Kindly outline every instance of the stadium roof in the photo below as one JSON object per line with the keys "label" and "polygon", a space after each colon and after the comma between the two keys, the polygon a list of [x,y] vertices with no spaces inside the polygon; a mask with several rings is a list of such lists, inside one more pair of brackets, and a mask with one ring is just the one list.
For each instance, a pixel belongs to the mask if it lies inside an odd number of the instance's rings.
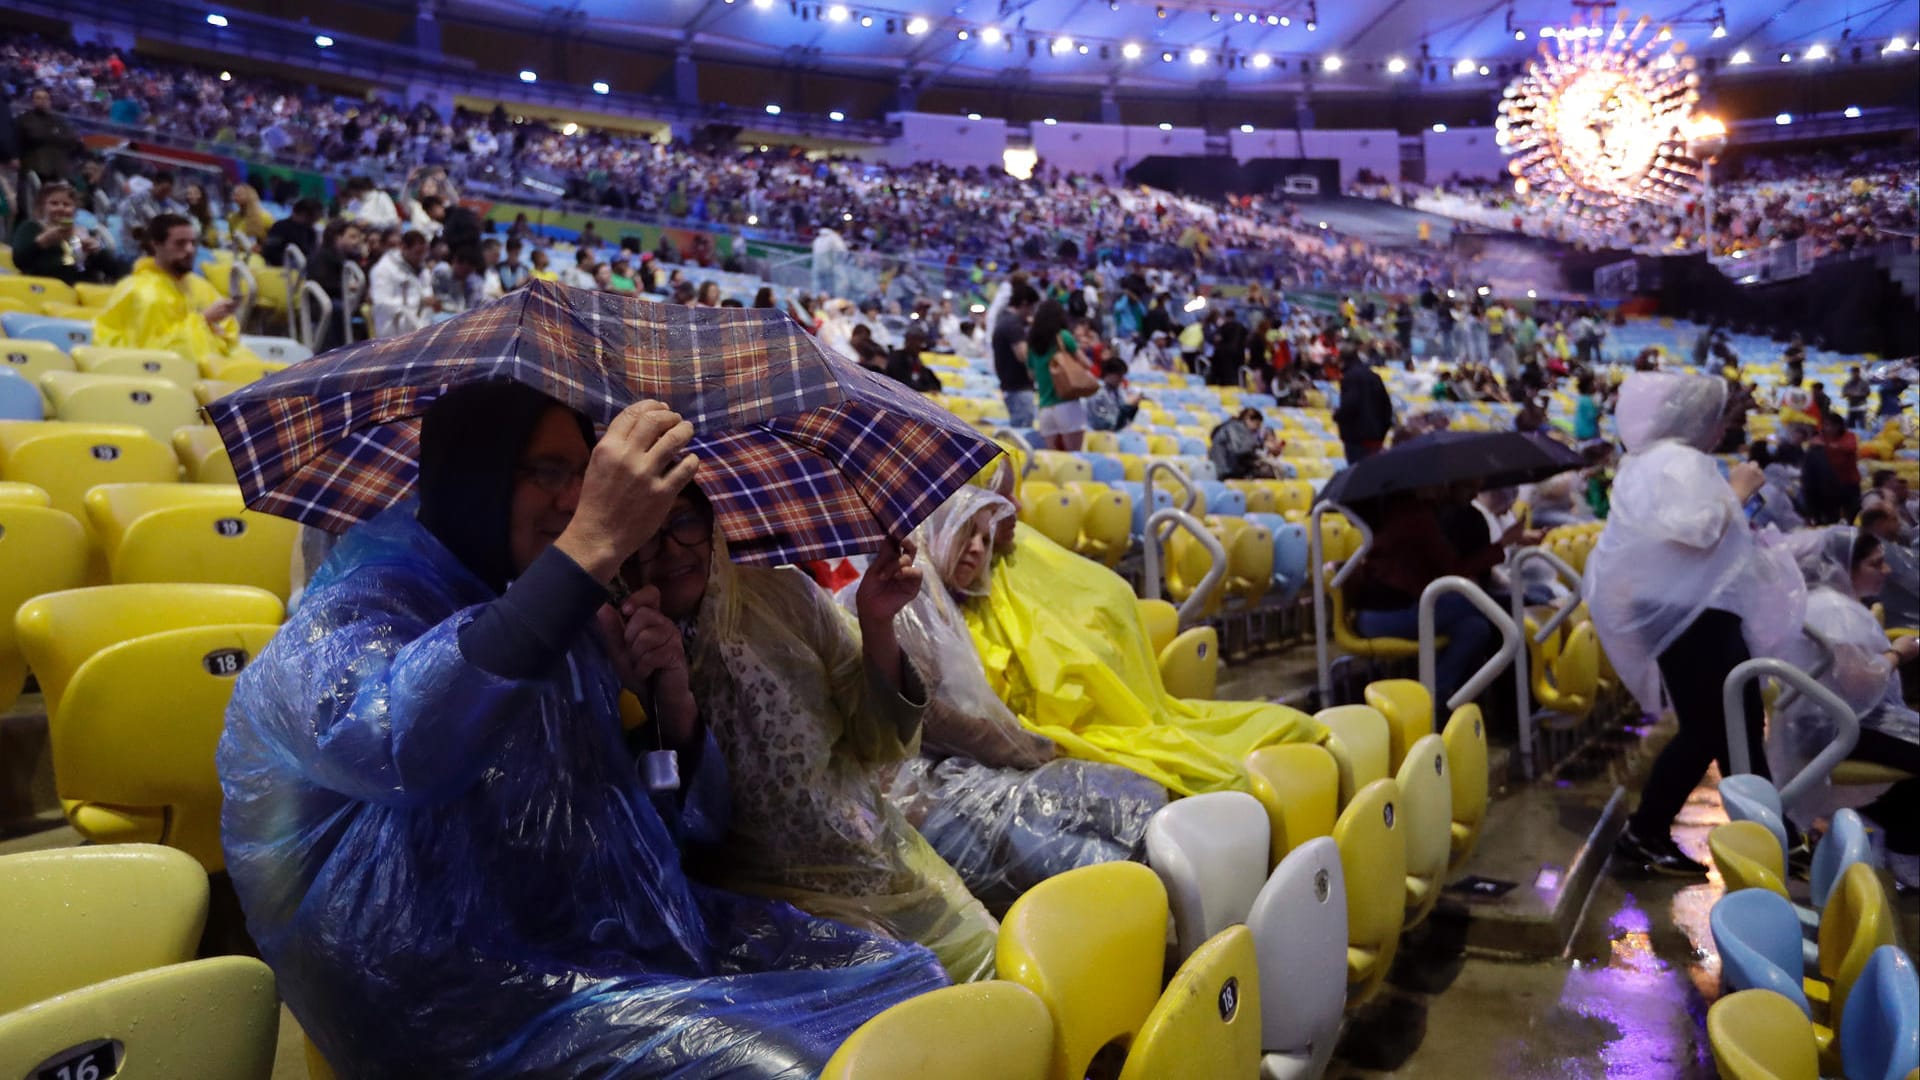
{"label": "stadium roof", "polygon": [[445,0],[449,11],[570,22],[591,32],[690,48],[694,54],[849,71],[910,73],[919,84],[1002,79],[1011,73],[1028,83],[1175,89],[1225,82],[1239,90],[1268,85],[1369,88],[1422,76],[1459,90],[1479,79],[1499,80],[1503,67],[1524,60],[1564,27],[1625,17],[1630,28],[1643,14],[1652,20],[1646,40],[1665,27],[1695,55],[1725,64],[1743,50],[1754,64],[1849,62],[1856,46],[1870,62],[1895,38],[1911,44],[1920,34],[1920,18],[1910,0],[1887,0],[1848,7],[1797,0],[1666,0],[1642,8],[1529,0],[1459,3],[1412,0],[957,0],[643,0],[573,0],[564,6],[532,0]]}

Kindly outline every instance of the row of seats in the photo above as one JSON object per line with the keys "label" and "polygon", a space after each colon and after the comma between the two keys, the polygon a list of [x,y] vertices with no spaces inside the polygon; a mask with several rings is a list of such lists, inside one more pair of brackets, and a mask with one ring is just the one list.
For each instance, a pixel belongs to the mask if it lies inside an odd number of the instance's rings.
{"label": "row of seats", "polygon": [[280,1015],[274,975],[260,960],[237,955],[195,960],[209,905],[208,873],[188,855],[160,846],[124,844],[0,856],[0,959],[0,1060],[30,1071],[19,1075],[75,1080],[116,1075],[154,1080],[265,1080],[273,1074]]}
{"label": "row of seats", "polygon": [[[1379,684],[1375,695],[1396,710],[1393,723],[1366,705],[1324,711],[1318,718],[1332,731],[1324,746],[1300,744],[1266,748],[1247,758],[1255,794],[1215,793],[1180,799],[1157,812],[1146,833],[1149,870],[1124,862],[1078,869],[1043,882],[1015,902],[1002,926],[997,952],[999,982],[945,991],[897,1006],[857,1031],[829,1064],[825,1076],[837,1080],[917,1076],[927,1080],[968,1080],[983,1075],[1061,1080],[1084,1077],[1096,1061],[1119,1059],[1119,1076],[1144,1078],[1319,1077],[1333,1051],[1344,1015],[1375,995],[1392,963],[1399,935],[1430,913],[1442,885],[1472,851],[1485,815],[1488,765],[1478,708],[1461,709],[1438,736],[1418,685]],[[1172,918],[1178,971],[1162,991],[1166,926]]]}
{"label": "row of seats", "polygon": [[[1722,1075],[1737,1080],[1810,1080],[1823,1075],[1842,1075],[1855,1080],[1908,1080],[1920,1064],[1920,987],[1911,958],[1897,946],[1894,911],[1866,851],[1864,828],[1855,812],[1842,809],[1816,852],[1812,896],[1820,911],[1801,910],[1787,897],[1775,837],[1758,821],[1734,821],[1713,830],[1709,845],[1728,890],[1709,915],[1727,994],[1709,1010],[1708,1035]],[[1802,935],[1810,928],[1817,938],[1811,946]]]}

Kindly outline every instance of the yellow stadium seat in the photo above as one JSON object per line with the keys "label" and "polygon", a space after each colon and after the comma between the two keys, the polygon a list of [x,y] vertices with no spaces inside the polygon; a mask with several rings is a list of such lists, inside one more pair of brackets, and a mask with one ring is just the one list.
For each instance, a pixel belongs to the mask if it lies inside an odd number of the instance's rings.
{"label": "yellow stadium seat", "polygon": [[1085,501],[1077,492],[1057,489],[1044,495],[1023,499],[1023,508],[1029,524],[1055,543],[1070,550],[1077,548],[1086,511]]}
{"label": "yellow stadium seat", "polygon": [[1325,749],[1310,744],[1296,743],[1259,748],[1247,757],[1244,764],[1254,794],[1268,812],[1270,831],[1270,866],[1276,866],[1291,851],[1310,840],[1331,834],[1338,815],[1338,765]]}
{"label": "yellow stadium seat", "polygon": [[1115,454],[1120,462],[1124,471],[1125,479],[1132,482],[1144,482],[1147,465],[1147,460],[1139,454]]}
{"label": "yellow stadium seat", "polygon": [[1884,889],[1870,862],[1856,862],[1844,870],[1821,913],[1818,941],[1818,971],[1831,987],[1824,996],[1816,991],[1817,984],[1807,986],[1810,999],[1827,998],[1828,1031],[1819,1033],[1827,1072],[1839,1074],[1838,1040],[1831,1037],[1845,1015],[1846,1001],[1875,948],[1896,943],[1894,913]]}
{"label": "yellow stadium seat", "polygon": [[37,315],[41,313],[41,306],[39,302],[11,296],[0,296],[0,314],[9,313],[16,313],[32,315]]}
{"label": "yellow stadium seat", "polygon": [[225,867],[219,840],[220,787],[212,762],[235,676],[272,636],[285,612],[278,596],[242,586],[142,584],[76,589],[37,597],[20,608],[15,621],[22,651],[44,692],[56,785],[70,824],[85,837],[100,843],[140,841],[181,848],[215,873]]}
{"label": "yellow stadium seat", "polygon": [[91,321],[97,310],[80,304],[48,300],[41,303],[41,313],[49,317],[85,321]]}
{"label": "yellow stadium seat", "polygon": [[1254,937],[1246,925],[1235,925],[1208,940],[1183,963],[1141,1027],[1120,1075],[1120,1080],[1213,1080],[1230,1077],[1253,1078],[1260,1072],[1262,1016]]}
{"label": "yellow stadium seat", "polygon": [[0,967],[8,976],[0,985],[0,1015],[100,981],[194,959],[209,908],[208,874],[194,859],[179,851],[151,845],[112,845],[35,851],[0,857],[0,894],[8,899],[0,908]]}
{"label": "yellow stadium seat", "polygon": [[[1263,485],[1274,492],[1277,511],[1292,520],[1304,520],[1311,508],[1314,496],[1311,485],[1302,480],[1263,481]],[[1326,520],[1332,520],[1334,516],[1330,515]]]}
{"label": "yellow stadium seat", "polygon": [[1110,568],[1116,565],[1125,557],[1131,546],[1132,498],[1125,492],[1107,489],[1095,494],[1088,494],[1083,490],[1086,508],[1081,527],[1080,552]]}
{"label": "yellow stadium seat", "polygon": [[197,401],[204,406],[240,388],[241,384],[213,379],[198,379],[191,386]]}
{"label": "yellow stadium seat", "polygon": [[1365,703],[1374,708],[1388,722],[1390,742],[1389,768],[1397,772],[1412,744],[1420,738],[1434,733],[1431,699],[1423,684],[1411,679],[1391,679],[1372,682],[1364,690]]}
{"label": "yellow stadium seat", "polygon": [[1029,503],[1042,500],[1059,491],[1058,485],[1054,484],[1042,471],[1036,469],[1033,473],[1020,481],[1017,491],[1020,508],[1021,520],[1030,522],[1029,513]]}
{"label": "yellow stadium seat", "polygon": [[72,287],[55,278],[21,275],[0,275],[0,295],[45,305],[48,302],[71,304],[77,302],[77,295]]}
{"label": "yellow stadium seat", "polygon": [[74,286],[77,302],[88,307],[97,308],[105,306],[114,292],[115,286],[89,283],[78,283]]}
{"label": "yellow stadium seat", "polygon": [[259,306],[270,311],[284,312],[288,310],[290,293],[288,272],[284,269],[267,266],[262,258],[256,255],[249,260],[249,268],[254,277],[258,291],[256,301]]}
{"label": "yellow stadium seat", "polygon": [[1156,653],[1166,648],[1178,634],[1178,612],[1172,603],[1164,600],[1138,599],[1137,605],[1149,640]]}
{"label": "yellow stadium seat", "polygon": [[121,483],[96,485],[83,496],[83,506],[97,544],[111,561],[117,553],[128,526],[136,519],[154,511],[186,506],[230,507],[236,512],[242,507],[238,486],[226,485],[167,483]]}
{"label": "yellow stadium seat", "polygon": [[1266,527],[1235,518],[1219,520],[1236,523],[1231,540],[1227,544],[1228,572],[1223,584],[1226,595],[1241,602],[1245,608],[1258,607],[1272,586],[1274,550],[1272,534]]}
{"label": "yellow stadium seat", "polygon": [[209,425],[192,425],[175,430],[171,442],[189,481],[198,484],[235,484],[236,480],[234,468],[216,429]]}
{"label": "yellow stadium seat", "polygon": [[1232,489],[1242,492],[1246,503],[1246,514],[1264,513],[1278,513],[1278,494],[1271,482],[1247,480],[1230,480],[1226,482]]}
{"label": "yellow stadium seat", "polygon": [[311,1039],[304,1039],[304,1051],[308,1080],[338,1080],[337,1074]]}
{"label": "yellow stadium seat", "polygon": [[1007,1080],[1046,1080],[1053,1057],[1053,1022],[1045,1003],[1024,987],[1005,981],[988,981],[939,989],[893,1006],[858,1028],[826,1064],[822,1080],[984,1080],[989,1077]]}
{"label": "yellow stadium seat", "polygon": [[[23,690],[27,669],[15,632],[15,613],[30,599],[41,594],[80,587],[87,579],[89,552],[85,531],[73,516],[52,508],[27,502],[24,493],[18,502],[0,501],[0,566],[6,569],[0,576],[0,715],[11,709]],[[27,488],[27,485],[7,485],[11,488]]]}
{"label": "yellow stadium seat", "polygon": [[[1201,584],[1213,562],[1211,554],[1202,542],[1185,529],[1176,529],[1167,544],[1163,566],[1167,593],[1177,602],[1185,603]],[[1224,600],[1225,584],[1224,578],[1210,596],[1201,611],[1202,617],[1211,617],[1219,614]],[[1218,536],[1220,529],[1210,529]]]}
{"label": "yellow stadium seat", "polygon": [[1364,705],[1348,705],[1322,709],[1314,718],[1328,730],[1324,744],[1339,768],[1341,805],[1347,806],[1358,792],[1374,781],[1390,777],[1390,736],[1386,720],[1372,707]]}
{"label": "yellow stadium seat", "polygon": [[78,371],[90,374],[121,375],[166,379],[185,389],[191,390],[199,377],[198,364],[178,354],[167,350],[124,348],[88,345],[74,347],[71,356]]}
{"label": "yellow stadium seat", "polygon": [[1451,851],[1451,782],[1448,776],[1446,748],[1440,736],[1429,734],[1416,741],[1398,770],[1396,780],[1402,793],[1406,862],[1406,927],[1418,926],[1431,911],[1445,885]]}
{"label": "yellow stadium seat", "polygon": [[1170,457],[1177,456],[1179,452],[1179,442],[1176,436],[1162,434],[1148,435],[1149,455],[1155,457]]}
{"label": "yellow stadium seat", "polygon": [[[156,968],[88,986],[11,1013],[0,1014],[0,1061],[37,1063],[52,1062],[77,1078],[108,1075],[117,1054],[130,1066],[118,1074],[132,1080],[265,1080],[272,1075],[280,1015],[273,974],[264,963],[248,957],[226,956]],[[63,1075],[51,1068],[34,1074],[52,1077]]]}
{"label": "yellow stadium seat", "polygon": [[10,245],[0,244],[0,267],[8,271],[18,271],[15,263]]}
{"label": "yellow stadium seat", "polygon": [[1455,710],[1441,735],[1447,751],[1447,765],[1452,787],[1449,874],[1456,875],[1461,872],[1476,846],[1486,816],[1489,799],[1489,762],[1484,723],[1479,705],[1470,703]]}
{"label": "yellow stadium seat", "polygon": [[1525,622],[1529,651],[1531,692],[1537,707],[1570,719],[1584,719],[1592,710],[1597,700],[1599,685],[1599,645],[1591,622],[1579,622],[1562,636],[1550,635],[1546,642],[1534,642],[1538,627],[1534,619],[1528,617]]}
{"label": "yellow stadium seat", "polygon": [[268,375],[285,369],[288,364],[264,360],[248,355],[242,355],[236,358],[219,358],[215,361],[203,360],[200,365],[202,375],[207,379],[231,383],[237,385],[246,385]]}
{"label": "yellow stadium seat", "polygon": [[1166,892],[1155,872],[1136,862],[1109,862],[1074,869],[1041,882],[1012,904],[1000,929],[996,952],[998,976],[1030,989],[1046,1004],[1053,1022],[1053,1054],[1049,1080],[1082,1080],[1097,1053],[1109,1043],[1129,1047],[1158,1000],[1169,914]]}
{"label": "yellow stadium seat", "polygon": [[1719,871],[1728,892],[1749,888],[1763,888],[1786,897],[1784,857],[1779,842],[1765,825],[1751,821],[1736,821],[1717,826],[1709,833],[1709,846],[1714,866]]}
{"label": "yellow stadium seat", "polygon": [[1748,989],[1724,996],[1710,1007],[1707,1019],[1709,1040],[1719,1076],[1724,1080],[1818,1080],[1821,1074],[1812,1024],[1796,1003],[1769,989]]}
{"label": "yellow stadium seat", "polygon": [[40,387],[41,377],[50,372],[71,372],[75,370],[74,360],[56,345],[45,341],[5,338],[0,338],[0,361],[10,370],[26,379],[36,387]]}
{"label": "yellow stadium seat", "polygon": [[1083,449],[1090,453],[1112,454],[1117,453],[1119,448],[1117,434],[1111,431],[1091,431],[1086,434]]}
{"label": "yellow stadium seat", "polygon": [[19,505],[45,507],[51,506],[51,500],[46,491],[37,485],[21,482],[10,482],[0,481],[0,505]]}
{"label": "yellow stadium seat", "polygon": [[1219,665],[1218,631],[1212,626],[1196,626],[1180,634],[1159,653],[1158,662],[1165,688],[1170,695],[1183,699],[1212,700],[1216,691]]}
{"label": "yellow stadium seat", "polygon": [[238,485],[195,483],[98,485],[85,496],[87,514],[107,558],[112,583],[206,583],[248,585],[271,592],[285,600],[289,596],[292,553],[298,537],[298,525],[292,521],[245,510]]}
{"label": "yellow stadium seat", "polygon": [[63,421],[106,424],[123,424],[142,428],[162,443],[170,439],[174,429],[197,423],[198,405],[189,391],[164,378],[58,372],[52,372],[42,377],[41,384],[56,416]]}
{"label": "yellow stadium seat", "polygon": [[85,522],[84,493],[96,484],[130,482],[176,482],[180,466],[171,450],[139,428],[117,425],[50,422],[0,422],[0,478],[37,484],[49,494],[53,506]]}
{"label": "yellow stadium seat", "polygon": [[1392,965],[1404,919],[1406,895],[1406,861],[1404,825],[1398,814],[1399,790],[1396,781],[1389,779],[1370,783],[1353,798],[1336,822],[1332,835],[1338,847],[1347,890],[1348,916],[1348,1008],[1354,1009],[1375,995]]}

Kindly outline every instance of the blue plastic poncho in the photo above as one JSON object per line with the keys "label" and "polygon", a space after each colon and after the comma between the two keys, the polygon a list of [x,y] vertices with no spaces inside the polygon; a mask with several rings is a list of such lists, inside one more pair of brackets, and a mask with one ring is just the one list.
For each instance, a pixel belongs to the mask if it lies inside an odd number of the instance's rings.
{"label": "blue plastic poncho", "polygon": [[710,744],[685,796],[656,805],[640,784],[617,717],[618,683],[597,639],[583,633],[550,678],[510,682],[464,661],[456,634],[494,594],[401,506],[348,534],[316,577],[291,620],[239,678],[218,755],[228,865],[254,937],[303,1027],[345,1076],[812,1077],[844,1036],[884,1007],[946,982],[931,954],[768,902],[695,886],[682,873],[676,834],[691,842],[716,838],[723,827],[725,776]]}

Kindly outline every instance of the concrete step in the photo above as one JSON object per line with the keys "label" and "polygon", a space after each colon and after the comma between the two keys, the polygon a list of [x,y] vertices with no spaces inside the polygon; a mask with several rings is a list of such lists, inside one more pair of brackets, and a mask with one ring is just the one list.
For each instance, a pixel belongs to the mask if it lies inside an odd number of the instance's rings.
{"label": "concrete step", "polygon": [[1492,802],[1479,845],[1462,875],[1513,885],[1501,895],[1480,894],[1454,886],[1442,895],[1440,908],[1465,921],[1464,946],[1469,953],[1499,959],[1528,959],[1564,956],[1649,764],[1673,729],[1620,726],[1605,732],[1551,775],[1532,782],[1512,781]]}

